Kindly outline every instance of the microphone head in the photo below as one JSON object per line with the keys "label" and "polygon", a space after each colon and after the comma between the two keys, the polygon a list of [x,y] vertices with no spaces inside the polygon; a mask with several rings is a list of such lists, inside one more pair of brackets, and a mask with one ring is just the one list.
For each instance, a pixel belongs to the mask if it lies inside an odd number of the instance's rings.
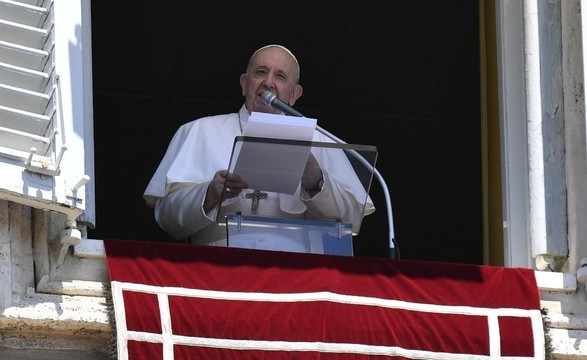
{"label": "microphone head", "polygon": [[260,96],[263,102],[268,105],[273,107],[273,103],[276,98],[277,98],[276,95],[269,91],[263,91]]}

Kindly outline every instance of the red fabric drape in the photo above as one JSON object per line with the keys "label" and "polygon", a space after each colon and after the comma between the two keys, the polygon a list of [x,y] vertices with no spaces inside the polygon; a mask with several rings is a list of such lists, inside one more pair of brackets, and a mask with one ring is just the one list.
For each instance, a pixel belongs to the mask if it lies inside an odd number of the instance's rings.
{"label": "red fabric drape", "polygon": [[379,359],[479,359],[509,357],[524,359],[544,359],[544,339],[538,291],[533,270],[446,263],[308,254],[108,239],[105,244],[113,294],[117,327],[117,343],[120,359]]}

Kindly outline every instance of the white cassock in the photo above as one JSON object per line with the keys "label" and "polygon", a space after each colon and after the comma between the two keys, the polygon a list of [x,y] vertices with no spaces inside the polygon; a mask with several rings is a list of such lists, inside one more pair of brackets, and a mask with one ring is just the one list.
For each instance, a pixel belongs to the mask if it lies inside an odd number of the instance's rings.
{"label": "white cassock", "polygon": [[[155,219],[162,229],[175,239],[188,239],[192,243],[227,246],[227,229],[216,220],[218,208],[206,214],[202,209],[208,185],[216,172],[228,168],[233,148],[235,137],[240,136],[247,123],[249,114],[244,104],[238,113],[204,117],[182,125],[171,140],[165,155],[143,194],[147,204],[155,208]],[[353,232],[357,232],[363,217],[376,211],[374,205],[346,157],[342,151],[333,152],[317,147],[312,147],[312,152],[319,164],[324,176],[324,183],[321,191],[312,198],[299,186],[294,195],[274,193],[268,193],[268,198],[259,200],[255,215],[265,217],[331,220],[337,220],[352,224]],[[293,238],[288,245],[284,239],[277,239],[277,243],[257,238],[248,243],[244,242],[241,247],[260,248],[304,252],[320,252]],[[251,199],[245,197],[251,190],[242,191],[239,197],[226,200],[223,204],[222,213],[241,211],[243,215],[251,214]],[[320,142],[334,142],[316,130],[313,141]]]}

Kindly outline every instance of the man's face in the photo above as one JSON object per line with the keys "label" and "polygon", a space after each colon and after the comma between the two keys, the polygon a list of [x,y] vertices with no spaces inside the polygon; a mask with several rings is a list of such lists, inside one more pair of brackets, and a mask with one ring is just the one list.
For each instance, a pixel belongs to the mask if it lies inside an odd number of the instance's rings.
{"label": "man's face", "polygon": [[246,107],[249,112],[254,112],[279,113],[279,111],[265,104],[261,99],[259,95],[264,91],[268,90],[275,94],[280,99],[292,106],[302,93],[302,87],[297,84],[297,64],[293,58],[285,51],[277,47],[272,47],[261,50],[257,53],[253,59],[247,73],[241,75],[240,80],[243,94],[246,100]]}

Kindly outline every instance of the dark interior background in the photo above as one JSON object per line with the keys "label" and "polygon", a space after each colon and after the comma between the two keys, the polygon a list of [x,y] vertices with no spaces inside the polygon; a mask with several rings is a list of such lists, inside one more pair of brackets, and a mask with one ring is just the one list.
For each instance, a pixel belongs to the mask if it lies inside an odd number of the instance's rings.
{"label": "dark interior background", "polygon": [[[256,0],[230,2],[192,0],[161,2],[147,6],[137,1],[104,2],[92,1],[93,68],[95,140],[96,227],[87,233],[90,238],[115,238],[166,241],[171,239],[154,223],[152,211],[143,201],[142,194],[176,129],[182,124],[202,116],[237,111],[243,102],[238,80],[253,50],[270,43],[279,43],[291,49],[299,59],[304,93],[295,108],[309,117],[317,118],[320,125],[349,143],[375,145],[379,153],[377,167],[385,179],[392,198],[396,240],[403,259],[482,263],[482,239],[479,68],[479,2],[467,0],[370,1],[286,0],[269,3]],[[364,219],[360,235],[355,240],[356,256],[386,257],[388,252],[387,212],[382,187],[375,179],[370,192],[378,211]]]}

